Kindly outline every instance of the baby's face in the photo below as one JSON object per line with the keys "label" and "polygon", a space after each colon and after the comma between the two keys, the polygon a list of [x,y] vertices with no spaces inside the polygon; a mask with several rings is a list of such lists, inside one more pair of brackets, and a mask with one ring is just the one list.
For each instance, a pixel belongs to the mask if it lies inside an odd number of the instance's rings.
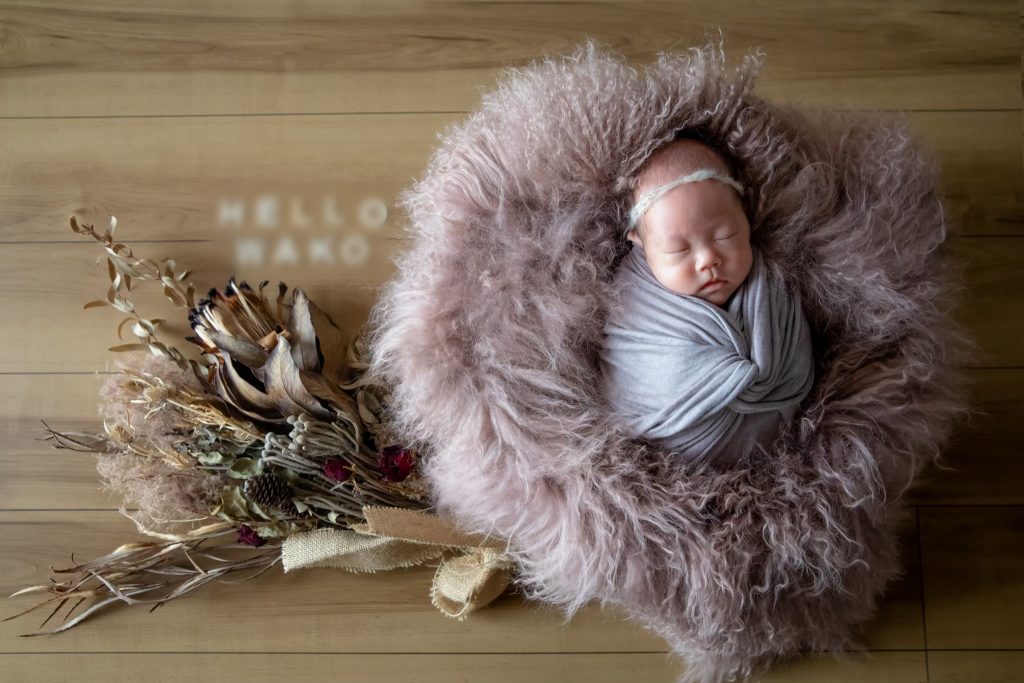
{"label": "baby's face", "polygon": [[[635,228],[626,237],[643,248],[646,260],[657,280],[665,287],[680,294],[696,296],[722,307],[748,276],[753,260],[750,241],[750,226],[736,191],[728,185],[711,179],[678,185],[658,199],[641,217],[645,230],[643,241]],[[708,285],[713,279],[720,283]]]}

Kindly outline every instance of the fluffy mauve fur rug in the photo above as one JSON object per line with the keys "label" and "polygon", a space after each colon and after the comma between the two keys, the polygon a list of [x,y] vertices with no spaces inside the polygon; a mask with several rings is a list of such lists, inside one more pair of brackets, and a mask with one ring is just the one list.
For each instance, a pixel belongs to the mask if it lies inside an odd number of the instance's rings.
{"label": "fluffy mauve fur rug", "polygon": [[[423,466],[438,511],[469,530],[502,536],[519,567],[516,583],[528,598],[560,608],[566,623],[589,600],[616,607],[663,637],[685,664],[682,681],[731,681],[799,650],[839,652],[859,643],[859,625],[875,614],[878,595],[901,571],[896,531],[908,512],[900,497],[939,454],[956,420],[970,415],[963,365],[975,356],[977,345],[950,317],[963,279],[946,254],[950,222],[937,191],[937,164],[898,115],[774,105],[750,92],[765,55],[754,50],[730,71],[720,37],[680,55],[663,53],[641,73],[590,39],[569,55],[539,59],[524,68],[509,68],[468,119],[445,130],[422,178],[401,194],[411,246],[396,258],[398,275],[383,288],[370,320],[371,375],[392,390],[391,417],[398,433],[425,454]],[[744,465],[728,471],[688,465],[645,441],[628,437],[612,422],[600,392],[597,362],[613,269],[627,245],[623,237],[632,179],[650,153],[682,130],[700,130],[735,159],[755,242],[799,291],[814,332],[817,381],[795,421],[783,425],[768,453],[758,449]]]}

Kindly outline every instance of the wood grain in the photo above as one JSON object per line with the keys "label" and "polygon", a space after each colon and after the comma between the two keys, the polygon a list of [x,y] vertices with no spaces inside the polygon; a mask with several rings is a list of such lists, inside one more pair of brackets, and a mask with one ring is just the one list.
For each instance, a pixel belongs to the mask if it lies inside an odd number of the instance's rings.
{"label": "wood grain", "polygon": [[1024,552],[1024,507],[920,508],[923,586],[926,603],[926,636],[929,647],[940,649],[1024,649]]}
{"label": "wood grain", "polygon": [[618,2],[435,2],[392,0],[356,4],[306,1],[298,12],[268,0],[184,4],[171,0],[138,4],[130,1],[6,3],[0,68],[11,75],[0,85],[0,116],[95,116],[430,111],[465,111],[478,104],[477,84],[492,82],[506,65],[524,65],[543,53],[565,51],[590,36],[612,46],[638,64],[650,63],[661,50],[680,50],[701,40],[707,28],[723,27],[733,59],[757,44],[769,54],[764,78],[772,84],[769,95],[781,99],[829,100],[839,106],[915,109],[1017,109],[1020,101],[1018,8],[1016,2],[985,1],[969,5],[943,0],[894,5],[881,0],[853,4],[805,2],[721,4],[713,0]]}
{"label": "wood grain", "polygon": [[[312,655],[273,652],[236,654],[208,653],[199,656],[182,653],[155,655],[147,653],[104,654],[74,653],[0,655],[0,662],[15,680],[30,679],[42,683],[64,681],[62,671],[74,671],[80,683],[104,683],[111,680],[144,680],[159,683],[179,681],[184,678],[201,680],[215,671],[219,682],[230,683],[293,677],[306,681],[354,680],[363,683],[385,683],[406,678],[410,671],[415,671],[417,683],[448,683],[452,681],[486,681],[496,683],[516,683],[526,680],[558,681],[562,683],[616,683],[627,679],[652,683],[673,683],[678,672],[662,653],[572,653],[392,654],[384,655],[320,652]],[[785,667],[782,671],[752,680],[761,683],[817,683],[826,679],[830,683],[858,683],[867,680],[889,683],[917,683],[924,680],[924,653],[881,652],[856,660],[838,663],[825,656],[808,657]]]}
{"label": "wood grain", "polygon": [[[464,113],[53,119],[43,118],[0,120],[0,178],[0,201],[4,217],[0,242],[66,241],[77,237],[68,231],[68,217],[75,213],[83,223],[106,225],[112,213],[117,216],[124,241],[217,239],[225,234],[258,235],[269,239],[300,232],[296,215],[306,219],[308,233],[341,236],[363,231],[357,212],[362,203],[378,197],[390,209],[386,223],[374,232],[387,237],[403,237],[403,213],[398,201],[399,192],[421,175],[440,131],[465,119]],[[942,189],[951,232],[968,235],[1024,235],[1024,188],[1020,148],[1021,124],[1019,111],[906,112],[912,131],[940,163]],[[275,206],[274,220],[261,220],[267,204]]]}
{"label": "wood grain", "polygon": [[928,669],[932,683],[973,683],[977,681],[988,683],[1018,683],[1024,670],[1024,652],[1018,651],[928,651]]}

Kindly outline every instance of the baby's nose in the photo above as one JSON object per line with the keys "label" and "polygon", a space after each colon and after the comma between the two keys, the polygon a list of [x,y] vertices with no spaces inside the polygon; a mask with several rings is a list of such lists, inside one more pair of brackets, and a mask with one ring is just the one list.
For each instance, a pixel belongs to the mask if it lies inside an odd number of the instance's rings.
{"label": "baby's nose", "polygon": [[709,249],[702,252],[699,257],[699,266],[701,269],[705,269],[709,267],[720,265],[721,261],[720,256],[714,251]]}

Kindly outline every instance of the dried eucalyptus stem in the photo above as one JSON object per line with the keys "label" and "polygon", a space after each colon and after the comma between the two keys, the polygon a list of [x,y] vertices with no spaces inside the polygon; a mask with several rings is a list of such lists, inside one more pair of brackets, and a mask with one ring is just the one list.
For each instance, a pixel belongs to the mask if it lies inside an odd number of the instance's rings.
{"label": "dried eucalyptus stem", "polygon": [[190,367],[198,378],[204,373],[199,367],[203,364],[187,358],[176,346],[166,344],[156,339],[156,327],[165,321],[159,318],[147,319],[138,315],[133,304],[121,291],[131,291],[132,280],[162,282],[165,296],[176,306],[189,309],[195,306],[194,296],[195,288],[191,281],[182,286],[191,271],[175,272],[175,260],[164,259],[158,264],[150,259],[137,259],[127,245],[112,241],[117,222],[117,218],[112,215],[109,226],[101,235],[90,225],[80,225],[72,215],[70,221],[72,231],[89,236],[101,243],[108,254],[107,263],[111,285],[104,300],[96,300],[85,303],[84,309],[109,306],[129,315],[117,327],[118,338],[123,339],[122,332],[124,325],[134,321],[132,331],[139,339],[140,343],[117,345],[107,349],[113,352],[123,352],[143,350],[171,359],[183,369]]}

